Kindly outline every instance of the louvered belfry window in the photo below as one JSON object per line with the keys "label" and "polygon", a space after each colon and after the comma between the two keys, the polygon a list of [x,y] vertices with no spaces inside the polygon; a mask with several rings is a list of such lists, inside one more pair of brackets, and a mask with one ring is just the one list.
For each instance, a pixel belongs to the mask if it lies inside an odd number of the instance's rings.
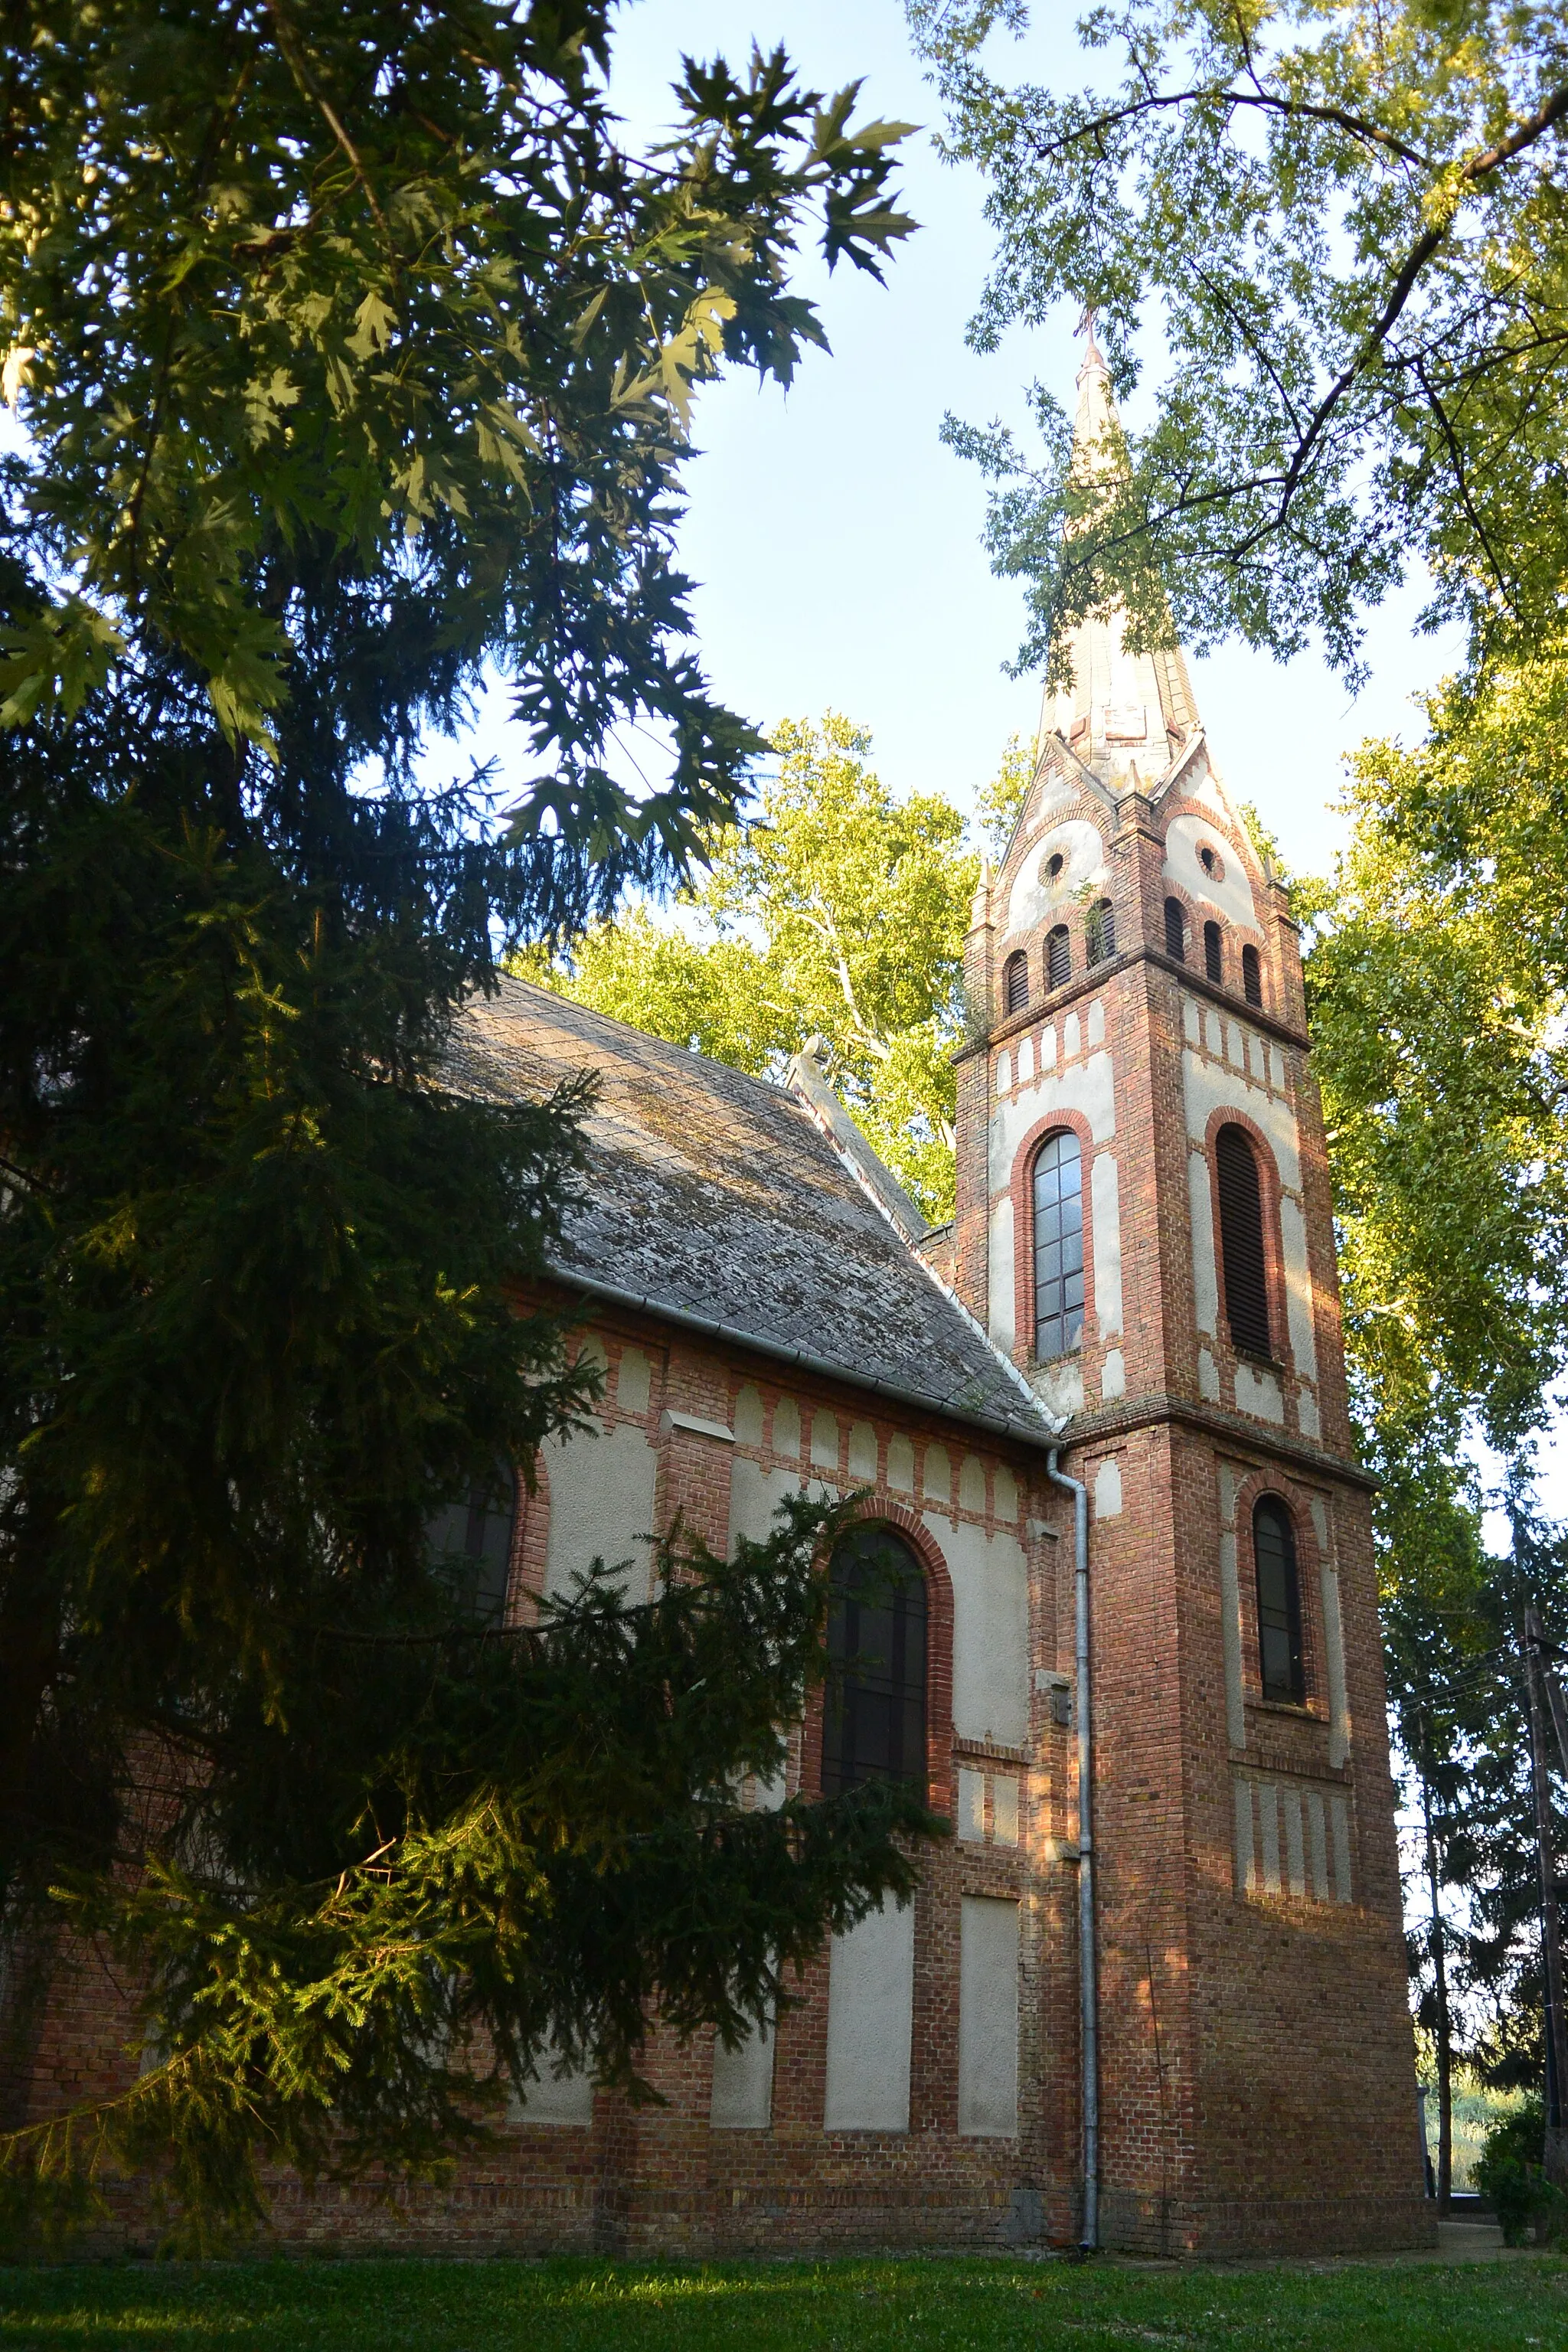
{"label": "louvered belfry window", "polygon": [[1004,1001],[1005,1013],[1010,1015],[1024,1011],[1028,1004],[1028,974],[1026,955],[1020,951],[1008,956],[1004,968]]}
{"label": "louvered belfry window", "polygon": [[1110,900],[1102,900],[1090,911],[1087,927],[1087,960],[1090,966],[1110,960],[1116,954],[1113,905]]}
{"label": "louvered belfry window", "polygon": [[1244,993],[1247,1003],[1261,1009],[1263,999],[1260,958],[1256,946],[1245,945],[1242,951],[1242,967]]}
{"label": "louvered belfry window", "polygon": [[924,1795],[926,1785],[927,1607],[924,1572],[911,1547],[888,1527],[873,1525],[856,1528],[837,1545],[830,1562],[827,1642],[830,1667],[824,1710],[822,1782],[824,1795],[833,1795],[866,1780],[900,1780]]}
{"label": "louvered belfry window", "polygon": [[1229,1125],[1220,1128],[1215,1139],[1215,1164],[1221,1230],[1221,1247],[1227,1318],[1233,1345],[1242,1354],[1269,1358],[1272,1352],[1265,1251],[1262,1193],[1258,1166],[1252,1142],[1241,1127]]}
{"label": "louvered belfry window", "polygon": [[1083,1328],[1085,1297],[1081,1150],[1076,1135],[1069,1129],[1048,1136],[1036,1160],[1034,1176],[1034,1223],[1036,1358],[1043,1362],[1068,1353],[1078,1346]]}
{"label": "louvered belfry window", "polygon": [[1164,903],[1164,919],[1166,952],[1173,961],[1184,961],[1185,953],[1185,926],[1182,902],[1174,898],[1167,898]]}
{"label": "louvered belfry window", "polygon": [[1221,928],[1216,921],[1209,921],[1204,927],[1205,963],[1206,977],[1215,983],[1222,983],[1224,977],[1223,944]]}
{"label": "louvered belfry window", "polygon": [[1069,935],[1065,926],[1057,926],[1047,935],[1046,945],[1047,987],[1052,989],[1065,984],[1071,977],[1071,962]]}
{"label": "louvered belfry window", "polygon": [[1305,1697],[1300,1580],[1292,1523],[1287,1511],[1279,1499],[1266,1496],[1256,1506],[1253,1523],[1261,1688],[1266,1701],[1300,1705]]}

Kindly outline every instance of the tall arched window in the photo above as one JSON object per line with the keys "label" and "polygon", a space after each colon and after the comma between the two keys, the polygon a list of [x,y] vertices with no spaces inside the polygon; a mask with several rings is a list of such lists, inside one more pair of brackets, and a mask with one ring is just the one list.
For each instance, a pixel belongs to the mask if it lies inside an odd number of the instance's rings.
{"label": "tall arched window", "polygon": [[1065,926],[1057,926],[1048,933],[1046,943],[1047,986],[1053,989],[1066,983],[1071,976],[1070,937]]}
{"label": "tall arched window", "polygon": [[1249,944],[1244,946],[1242,951],[1242,967],[1244,995],[1249,1004],[1261,1008],[1263,997],[1260,957],[1257,948]]}
{"label": "tall arched window", "polygon": [[1239,1352],[1268,1358],[1272,1353],[1268,1297],[1261,1179],[1252,1140],[1239,1125],[1222,1126],[1215,1138],[1215,1167],[1221,1232],[1221,1249],[1227,1318],[1233,1344]]}
{"label": "tall arched window", "polygon": [[924,1794],[926,1780],[927,1608],[924,1572],[910,1545],[887,1527],[872,1525],[855,1528],[836,1546],[830,1565],[830,1600],[827,1635],[830,1672],[825,1703],[822,1782],[824,1794],[834,1794],[868,1780],[899,1780]]}
{"label": "tall arched window", "polygon": [[1204,933],[1205,965],[1207,978],[1216,983],[1222,983],[1224,979],[1223,943],[1221,927],[1216,921],[1212,920],[1205,924]]}
{"label": "tall arched window", "polygon": [[516,1481],[510,1465],[499,1462],[490,1478],[473,1481],[466,1499],[435,1511],[426,1523],[426,1546],[431,1561],[449,1581],[461,1612],[482,1625],[498,1626],[504,1622],[516,1512]]}
{"label": "tall arched window", "polygon": [[1077,1136],[1069,1129],[1048,1136],[1037,1157],[1034,1171],[1035,1354],[1042,1361],[1064,1355],[1079,1346],[1084,1321],[1084,1266],[1081,1150]]}
{"label": "tall arched window", "polygon": [[1185,961],[1185,928],[1184,907],[1178,898],[1168,897],[1164,902],[1164,923],[1166,953],[1177,961]]}
{"label": "tall arched window", "polygon": [[1004,1003],[1005,1013],[1010,1015],[1024,1011],[1028,1004],[1028,980],[1027,959],[1025,952],[1017,951],[1008,957],[1004,967]]}
{"label": "tall arched window", "polygon": [[1113,958],[1116,952],[1113,904],[1108,899],[1100,902],[1090,910],[1086,929],[1087,961],[1092,966]]}
{"label": "tall arched window", "polygon": [[1254,1508],[1253,1525],[1261,1688],[1265,1700],[1301,1705],[1305,1697],[1300,1580],[1292,1522],[1283,1504],[1274,1496],[1264,1496]]}

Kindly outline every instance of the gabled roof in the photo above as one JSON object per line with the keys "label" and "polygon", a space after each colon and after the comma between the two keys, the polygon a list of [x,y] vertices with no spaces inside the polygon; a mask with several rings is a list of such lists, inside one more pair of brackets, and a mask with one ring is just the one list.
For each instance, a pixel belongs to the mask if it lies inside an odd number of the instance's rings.
{"label": "gabled roof", "polygon": [[481,1097],[539,1099],[570,1073],[597,1073],[597,1102],[585,1119],[588,1172],[566,1214],[552,1270],[679,1318],[689,1315],[773,1354],[796,1355],[852,1382],[879,1386],[926,1408],[1043,1436],[1050,1428],[1023,1379],[901,1235],[860,1160],[875,1158],[857,1129],[858,1151],[836,1147],[829,1123],[794,1094],[595,1013],[521,981],[503,979],[497,997],[470,1003],[450,1049],[456,1082]]}

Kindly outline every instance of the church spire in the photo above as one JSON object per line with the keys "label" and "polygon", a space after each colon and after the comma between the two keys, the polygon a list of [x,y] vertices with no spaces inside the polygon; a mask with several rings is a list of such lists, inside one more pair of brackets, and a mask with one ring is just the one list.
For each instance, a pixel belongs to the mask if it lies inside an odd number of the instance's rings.
{"label": "church spire", "polygon": [[[1158,780],[1198,729],[1199,719],[1181,647],[1133,655],[1124,645],[1125,614],[1119,606],[1108,618],[1081,622],[1069,635],[1074,678],[1069,688],[1047,689],[1042,707],[1039,748],[1054,734],[1111,791],[1145,788]],[[1096,341],[1094,313],[1086,310],[1087,348],[1077,378],[1073,461],[1075,468],[1101,465],[1119,422],[1110,371]]]}

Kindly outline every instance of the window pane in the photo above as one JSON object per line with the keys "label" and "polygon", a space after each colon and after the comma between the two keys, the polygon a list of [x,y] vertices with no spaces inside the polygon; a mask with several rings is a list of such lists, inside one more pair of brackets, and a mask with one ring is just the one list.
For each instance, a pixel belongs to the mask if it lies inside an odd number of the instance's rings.
{"label": "window pane", "polygon": [[1069,938],[1066,927],[1057,927],[1048,934],[1047,942],[1047,986],[1053,988],[1066,984],[1071,975]]}
{"label": "window pane", "polygon": [[1180,900],[1168,897],[1164,905],[1165,939],[1167,954],[1175,961],[1184,961],[1184,911]]}
{"label": "window pane", "polygon": [[1046,1360],[1068,1352],[1079,1344],[1084,1320],[1084,1278],[1081,1153],[1077,1136],[1068,1131],[1048,1137],[1036,1161],[1034,1181],[1034,1231],[1037,1359]]}
{"label": "window pane", "polygon": [[426,1524],[427,1554],[447,1578],[460,1610],[484,1625],[500,1625],[504,1620],[512,1547],[516,1501],[515,1479],[508,1465],[499,1463],[490,1479],[475,1481],[465,1502],[451,1504],[432,1514]]}
{"label": "window pane", "polygon": [[885,1527],[858,1528],[838,1544],[833,1556],[827,1642],[832,1670],[824,1710],[823,1791],[829,1795],[870,1779],[895,1779],[925,1789],[926,1591],[923,1571],[910,1547]]}
{"label": "window pane", "polygon": [[1299,1574],[1292,1529],[1288,1514],[1279,1503],[1267,1498],[1258,1504],[1254,1515],[1260,1679],[1266,1700],[1300,1704],[1304,1696]]}
{"label": "window pane", "polygon": [[1222,983],[1224,975],[1222,935],[1220,926],[1212,920],[1204,927],[1205,975],[1212,982]]}

